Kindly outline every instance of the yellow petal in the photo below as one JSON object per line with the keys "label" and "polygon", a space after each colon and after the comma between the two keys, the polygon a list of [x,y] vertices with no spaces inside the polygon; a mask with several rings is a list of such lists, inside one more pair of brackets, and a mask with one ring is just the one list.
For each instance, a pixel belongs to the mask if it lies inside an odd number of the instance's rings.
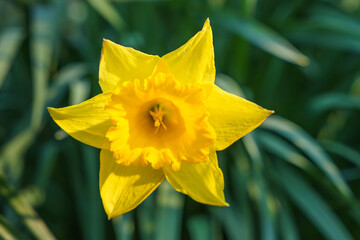
{"label": "yellow petal", "polygon": [[164,177],[163,171],[154,169],[149,166],[143,167],[127,167],[117,164],[110,151],[106,150],[102,150],[100,154],[100,192],[104,207],[109,219],[130,211],[136,207],[154,191],[162,181]]}
{"label": "yellow petal", "polygon": [[105,105],[111,98],[111,92],[100,94],[80,104],[63,108],[56,109],[48,107],[48,110],[54,121],[66,132],[71,136],[79,141],[97,148],[109,148],[109,142],[106,136],[106,131],[112,126],[109,114],[104,109]]}
{"label": "yellow petal", "polygon": [[215,144],[215,147],[217,151],[225,149],[234,142],[260,125],[267,117],[273,113],[273,111],[267,110],[247,100],[224,91],[215,85],[206,101],[207,110],[210,112],[209,122],[215,130],[217,137]]}
{"label": "yellow petal", "polygon": [[195,164],[183,163],[179,171],[173,171],[171,167],[168,166],[164,168],[165,175],[170,184],[178,191],[188,195],[196,201],[201,203],[219,206],[228,206],[225,200],[223,191],[224,187],[224,180],[223,175],[221,170],[218,166],[218,162],[215,150],[210,150],[209,158],[207,162],[199,163]]}
{"label": "yellow petal", "polygon": [[203,27],[203,29],[199,32],[185,44],[176,50],[165,55],[162,58],[167,65],[170,71],[174,76],[177,80],[183,83],[214,83],[215,77],[214,52],[211,25],[210,27],[209,19],[207,19]]}
{"label": "yellow petal", "polygon": [[133,81],[134,79],[138,79],[141,81],[150,75],[153,71],[160,57],[143,53],[132,48],[122,46],[112,42],[112,41],[104,39],[103,44],[100,63],[99,70],[99,83],[103,92],[113,90],[122,83],[126,81]]}

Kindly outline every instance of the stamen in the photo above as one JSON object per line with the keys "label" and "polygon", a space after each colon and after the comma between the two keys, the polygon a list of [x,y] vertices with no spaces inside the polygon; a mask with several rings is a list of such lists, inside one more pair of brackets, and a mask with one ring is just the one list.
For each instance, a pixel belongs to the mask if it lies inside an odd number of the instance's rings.
{"label": "stamen", "polygon": [[154,133],[155,135],[159,130],[160,126],[161,126],[165,129],[163,130],[167,130],[167,128],[163,121],[163,117],[166,113],[162,107],[161,105],[157,104],[156,107],[152,108],[154,109],[154,111],[150,110],[149,112],[152,117],[154,121],[154,126],[156,129]]}

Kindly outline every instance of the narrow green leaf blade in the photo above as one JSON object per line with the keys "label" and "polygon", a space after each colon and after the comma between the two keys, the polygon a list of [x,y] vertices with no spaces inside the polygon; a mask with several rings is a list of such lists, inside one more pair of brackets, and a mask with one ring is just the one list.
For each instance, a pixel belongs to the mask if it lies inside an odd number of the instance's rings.
{"label": "narrow green leaf blade", "polygon": [[34,236],[38,239],[44,239],[55,240],[55,238],[48,228],[44,222],[38,215],[28,202],[20,195],[16,191],[1,175],[0,178],[0,197],[8,203],[21,219],[25,225]]}
{"label": "narrow green leaf blade", "polygon": [[1,239],[12,240],[17,240],[15,239],[21,240],[26,239],[25,236],[24,236],[13,226],[11,224],[6,218],[1,215],[0,216],[0,237]]}
{"label": "narrow green leaf blade", "polygon": [[309,105],[311,109],[313,114],[319,114],[325,111],[337,109],[341,109],[360,110],[360,96],[355,96],[347,94],[341,93],[327,93],[322,95],[318,96],[311,101]]}
{"label": "narrow green leaf blade", "polygon": [[211,234],[212,230],[211,225],[209,220],[210,219],[203,215],[196,215],[188,219],[187,224],[187,228],[188,228],[191,239],[194,240],[212,239]]}
{"label": "narrow green leaf blade", "polygon": [[253,163],[254,168],[253,169],[254,173],[253,180],[257,189],[257,193],[259,194],[259,198],[257,200],[257,206],[259,210],[260,215],[262,238],[264,240],[276,240],[275,218],[276,214],[276,209],[271,207],[272,206],[271,201],[273,198],[270,193],[264,178],[264,168],[262,154],[254,137],[254,133],[250,133],[242,138],[243,140],[244,146],[248,153]]}
{"label": "narrow green leaf blade", "polygon": [[314,161],[318,166],[328,177],[334,184],[343,195],[350,198],[353,194],[347,184],[344,180],[338,168],[332,160],[315,140],[301,128],[294,123],[281,117],[274,116],[267,119],[262,125],[262,127],[275,132],[280,135],[289,140],[293,144],[305,153],[310,159]]}
{"label": "narrow green leaf blade", "polygon": [[336,240],[342,239],[343,240],[349,240],[353,239],[350,234],[341,221],[334,213],[329,207],[324,199],[300,176],[294,171],[287,167],[279,166],[278,172],[280,177],[279,180],[292,199],[295,203],[307,216],[312,223],[317,226],[317,227],[324,236],[329,239]]}
{"label": "narrow green leaf blade", "polygon": [[354,164],[359,168],[360,168],[360,152],[357,151],[349,146],[340,142],[329,140],[323,140],[320,142],[328,152],[333,153],[344,158],[345,159]]}
{"label": "narrow green leaf blade", "polygon": [[0,34],[0,89],[6,76],[9,70],[13,60],[23,41],[24,37],[24,33],[22,28],[20,27],[13,27],[2,30]]}
{"label": "narrow green leaf blade", "polygon": [[129,213],[124,214],[113,219],[112,220],[114,230],[116,239],[119,240],[130,240],[134,239],[135,230],[135,226],[133,214],[132,212],[127,212]]}
{"label": "narrow green leaf blade", "polygon": [[267,151],[275,155],[280,158],[285,160],[293,164],[298,167],[307,171],[311,168],[313,167],[311,163],[306,157],[299,153],[297,149],[287,142],[274,134],[268,133],[264,131],[262,132],[258,131],[260,132],[257,132],[256,138],[262,145]]}
{"label": "narrow green leaf blade", "polygon": [[267,52],[273,55],[291,63],[297,64],[301,66],[307,66],[309,63],[309,59],[298,50],[288,41],[278,33],[266,26],[261,23],[254,20],[236,18],[236,17],[229,15],[228,15],[215,18],[215,24],[218,24],[229,31],[239,36],[244,38],[253,44]]}
{"label": "narrow green leaf blade", "polygon": [[116,30],[120,31],[124,29],[125,25],[124,21],[121,16],[110,2],[106,1],[96,0],[88,0],[89,4],[97,11],[99,12],[101,16],[109,22]]}
{"label": "narrow green leaf blade", "polygon": [[299,235],[298,230],[296,225],[295,220],[289,208],[285,202],[284,201],[280,201],[281,203],[281,208],[279,212],[279,214],[280,226],[283,237],[283,239],[290,240],[297,240],[299,239]]}
{"label": "narrow green leaf blade", "polygon": [[163,181],[159,188],[159,192],[157,196],[158,206],[155,229],[155,239],[160,240],[166,240],[168,239],[177,240],[181,239],[182,219],[184,203],[184,195],[181,194],[175,191],[167,181]]}
{"label": "narrow green leaf blade", "polygon": [[54,45],[54,29],[56,29],[56,16],[54,7],[50,5],[44,6],[37,5],[32,8],[31,15],[31,45],[30,43],[33,84],[33,93],[34,97],[32,109],[32,113],[31,126],[36,129],[40,127],[45,107],[47,89],[47,85],[49,74]]}

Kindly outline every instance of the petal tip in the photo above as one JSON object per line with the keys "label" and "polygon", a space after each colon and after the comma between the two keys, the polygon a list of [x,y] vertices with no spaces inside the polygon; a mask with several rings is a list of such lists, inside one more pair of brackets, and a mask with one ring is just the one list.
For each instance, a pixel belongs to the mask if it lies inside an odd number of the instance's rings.
{"label": "petal tip", "polygon": [[105,38],[101,39],[104,40],[102,42],[104,43],[102,44],[107,43],[111,42],[111,40]]}
{"label": "petal tip", "polygon": [[269,116],[275,113],[275,111],[273,110],[268,110],[268,116]]}
{"label": "petal tip", "polygon": [[220,201],[216,203],[210,204],[211,205],[219,207],[230,207],[230,204],[225,201],[225,199],[221,199]]}
{"label": "petal tip", "polygon": [[47,107],[47,109],[52,119],[53,118],[55,121],[55,116],[54,116],[56,113],[57,109],[52,107]]}
{"label": "petal tip", "polygon": [[211,28],[210,21],[210,20],[208,17],[205,21],[204,25],[203,26],[202,30],[207,30],[205,29]]}

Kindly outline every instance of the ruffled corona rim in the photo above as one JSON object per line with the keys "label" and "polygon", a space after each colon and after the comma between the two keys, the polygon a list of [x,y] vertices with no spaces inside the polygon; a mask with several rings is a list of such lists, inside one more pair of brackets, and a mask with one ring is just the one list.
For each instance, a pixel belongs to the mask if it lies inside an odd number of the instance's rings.
{"label": "ruffled corona rim", "polygon": [[157,72],[150,77],[144,80],[143,84],[138,81],[124,83],[124,84],[116,89],[105,109],[109,114],[114,126],[109,129],[106,135],[110,142],[110,149],[117,163],[127,166],[145,166],[149,164],[155,169],[159,169],[167,165],[171,165],[173,170],[179,170],[182,162],[191,163],[205,162],[209,153],[209,149],[215,142],[215,133],[208,121],[208,113],[205,106],[203,90],[200,86],[193,84],[181,84],[173,78],[170,73]]}

